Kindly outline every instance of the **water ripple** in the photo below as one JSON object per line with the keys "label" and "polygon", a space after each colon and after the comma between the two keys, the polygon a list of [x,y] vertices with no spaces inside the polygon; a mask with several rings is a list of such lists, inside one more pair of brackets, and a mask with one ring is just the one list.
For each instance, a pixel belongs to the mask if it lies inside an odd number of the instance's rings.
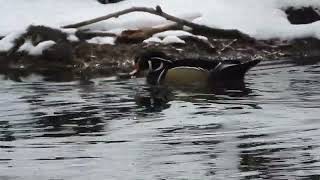
{"label": "water ripple", "polygon": [[225,89],[217,91],[193,89],[175,89],[162,87],[152,88],[144,85],[144,79],[118,80],[114,78],[93,79],[91,84],[84,84],[77,82],[49,82],[40,77],[34,75],[19,82],[1,79],[0,94],[0,159],[1,179],[163,179],[320,179],[320,132],[319,128],[320,68],[318,61],[306,63],[287,61],[266,61],[251,71],[247,76],[245,87],[238,89]]}

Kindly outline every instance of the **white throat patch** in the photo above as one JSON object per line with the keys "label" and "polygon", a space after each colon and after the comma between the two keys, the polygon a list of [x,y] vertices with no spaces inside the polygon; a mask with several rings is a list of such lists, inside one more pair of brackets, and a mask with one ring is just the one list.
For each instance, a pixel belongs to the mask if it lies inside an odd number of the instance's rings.
{"label": "white throat patch", "polygon": [[170,60],[165,59],[158,57],[154,57],[150,58],[153,59],[167,62],[172,63],[172,61]]}
{"label": "white throat patch", "polygon": [[149,71],[152,72],[153,70],[152,63],[150,59],[148,62],[149,67]]}
{"label": "white throat patch", "polygon": [[165,69],[163,69],[159,76],[157,80],[157,83],[160,84],[161,79],[165,71]]}

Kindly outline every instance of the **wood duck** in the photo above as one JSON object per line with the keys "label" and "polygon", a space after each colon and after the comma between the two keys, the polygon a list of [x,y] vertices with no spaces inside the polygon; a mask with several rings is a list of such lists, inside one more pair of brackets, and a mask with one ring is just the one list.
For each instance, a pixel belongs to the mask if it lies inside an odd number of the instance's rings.
{"label": "wood duck", "polygon": [[135,76],[143,72],[147,71],[147,83],[154,85],[163,84],[186,85],[199,85],[214,84],[218,83],[243,81],[245,75],[248,70],[258,64],[261,60],[253,60],[245,62],[242,62],[238,60],[225,60],[193,59],[187,59],[174,60],[161,51],[147,51],[137,56],[135,60],[135,69],[129,75]]}

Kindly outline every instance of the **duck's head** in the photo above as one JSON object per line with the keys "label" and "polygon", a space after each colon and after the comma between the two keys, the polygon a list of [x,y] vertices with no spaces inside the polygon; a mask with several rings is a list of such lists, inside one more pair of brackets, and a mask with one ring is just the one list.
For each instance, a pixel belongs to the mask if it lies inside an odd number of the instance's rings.
{"label": "duck's head", "polygon": [[168,68],[172,62],[168,56],[163,52],[159,51],[147,51],[140,54],[135,58],[134,63],[134,70],[129,74],[132,76],[138,76],[136,75],[147,73],[147,79],[149,83],[154,84],[159,83],[162,77],[162,76]]}

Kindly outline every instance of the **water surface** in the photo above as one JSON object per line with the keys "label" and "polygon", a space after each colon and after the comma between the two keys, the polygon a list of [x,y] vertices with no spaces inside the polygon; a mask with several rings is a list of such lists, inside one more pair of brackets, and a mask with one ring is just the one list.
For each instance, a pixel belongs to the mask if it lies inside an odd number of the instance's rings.
{"label": "water surface", "polygon": [[22,82],[16,82],[2,78],[0,86],[0,180],[21,179],[73,179],[77,180],[98,179],[160,179],[265,179],[320,179],[320,110],[320,63],[316,62],[302,65],[291,61],[275,63],[271,61],[262,63],[248,74],[244,89],[217,92],[160,88],[152,89],[146,86],[143,79],[135,79],[119,81],[112,78],[94,79],[93,83],[65,82],[49,82],[36,75],[24,78]]}

